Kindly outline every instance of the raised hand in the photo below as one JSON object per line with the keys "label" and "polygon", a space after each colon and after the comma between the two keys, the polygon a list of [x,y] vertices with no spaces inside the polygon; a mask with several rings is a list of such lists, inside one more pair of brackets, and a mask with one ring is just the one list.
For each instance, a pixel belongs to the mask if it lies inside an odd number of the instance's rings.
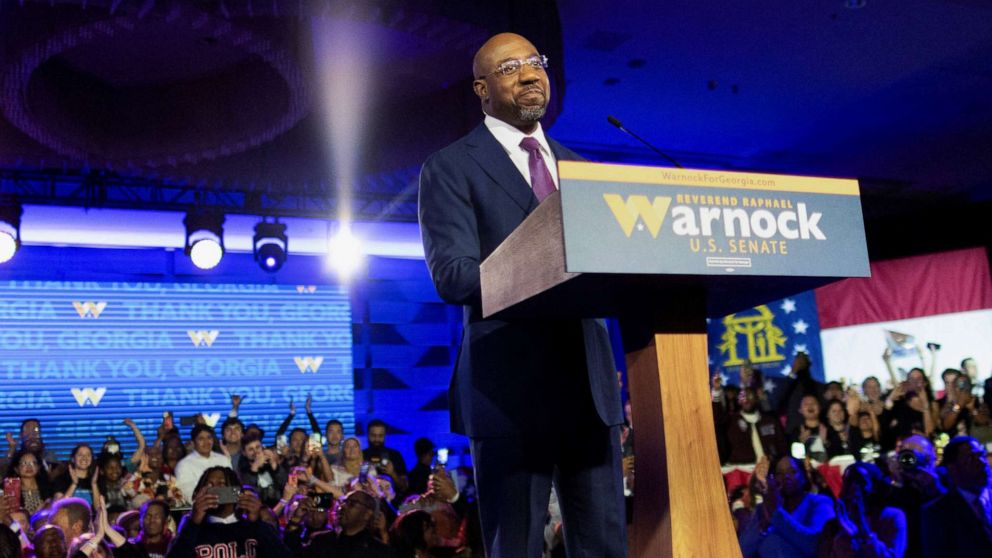
{"label": "raised hand", "polygon": [[218,495],[210,492],[208,487],[204,487],[194,498],[192,503],[191,520],[195,524],[201,524],[209,510],[214,509],[218,506]]}
{"label": "raised hand", "polygon": [[246,513],[248,521],[254,522],[259,520],[260,512],[262,505],[258,497],[252,491],[243,491],[239,497],[237,505],[237,508],[242,510]]}
{"label": "raised hand", "polygon": [[307,396],[305,403],[305,409],[308,414],[312,414],[312,401],[313,399],[312,394],[308,393]]}
{"label": "raised hand", "polygon": [[240,405],[246,396],[238,394],[231,394],[230,397],[233,408],[238,409]]}

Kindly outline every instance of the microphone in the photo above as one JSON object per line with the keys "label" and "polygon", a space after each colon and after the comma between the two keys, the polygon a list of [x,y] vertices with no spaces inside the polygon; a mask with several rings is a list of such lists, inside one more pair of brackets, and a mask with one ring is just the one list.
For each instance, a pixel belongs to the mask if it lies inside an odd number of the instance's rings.
{"label": "microphone", "polygon": [[674,159],[651,144],[636,134],[625,128],[621,122],[615,117],[609,114],[607,117],[608,122],[623,132],[629,135],[639,141],[665,159],[670,162],[676,167],[681,169],[685,168]]}

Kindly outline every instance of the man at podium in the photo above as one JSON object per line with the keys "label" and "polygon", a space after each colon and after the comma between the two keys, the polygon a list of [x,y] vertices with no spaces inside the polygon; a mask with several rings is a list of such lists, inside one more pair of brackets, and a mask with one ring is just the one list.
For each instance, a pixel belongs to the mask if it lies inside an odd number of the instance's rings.
{"label": "man at podium", "polygon": [[449,392],[452,430],[470,437],[486,551],[490,558],[536,557],[541,555],[550,491],[555,486],[562,512],[566,550],[570,558],[587,557],[605,558],[626,556],[619,431],[623,419],[613,357],[605,324],[597,320],[511,319],[483,319],[481,307],[480,264],[558,185],[556,162],[580,157],[545,135],[540,123],[551,94],[546,68],[548,61],[527,39],[506,32],[488,39],[473,59],[474,91],[480,100],[485,120],[466,136],[429,157],[420,174],[419,215],[426,258],[437,292],[447,303],[464,305],[464,332]]}

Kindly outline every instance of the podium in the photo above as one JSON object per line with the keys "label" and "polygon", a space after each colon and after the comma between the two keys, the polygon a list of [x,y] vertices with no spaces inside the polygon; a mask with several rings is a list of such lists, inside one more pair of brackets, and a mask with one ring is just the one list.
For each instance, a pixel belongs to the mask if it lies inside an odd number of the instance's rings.
{"label": "podium", "polygon": [[854,180],[616,165],[560,161],[560,190],[547,198],[481,265],[483,315],[513,318],[619,318],[630,382],[636,454],[633,521],[629,545],[631,557],[728,557],[741,555],[721,474],[712,415],[706,333],[706,318],[721,316],[847,277],[868,277],[869,271],[858,185]]}

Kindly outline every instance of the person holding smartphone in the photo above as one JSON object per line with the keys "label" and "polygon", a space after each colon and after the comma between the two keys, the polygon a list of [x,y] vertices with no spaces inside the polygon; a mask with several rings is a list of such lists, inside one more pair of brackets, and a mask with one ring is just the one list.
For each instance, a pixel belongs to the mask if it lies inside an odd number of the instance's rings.
{"label": "person holding smartphone", "polygon": [[220,547],[226,548],[226,556],[256,556],[270,558],[290,558],[293,554],[282,542],[275,528],[260,519],[262,504],[258,497],[250,491],[241,491],[237,474],[228,466],[213,466],[204,471],[193,490],[192,510],[182,520],[176,537],[166,554],[166,558],[184,558],[196,556],[217,556],[213,549]]}
{"label": "person holding smartphone", "polygon": [[14,501],[29,514],[33,514],[45,505],[51,498],[53,494],[47,475],[42,468],[42,461],[36,453],[20,449],[12,455],[4,480],[4,494],[10,501]]}

